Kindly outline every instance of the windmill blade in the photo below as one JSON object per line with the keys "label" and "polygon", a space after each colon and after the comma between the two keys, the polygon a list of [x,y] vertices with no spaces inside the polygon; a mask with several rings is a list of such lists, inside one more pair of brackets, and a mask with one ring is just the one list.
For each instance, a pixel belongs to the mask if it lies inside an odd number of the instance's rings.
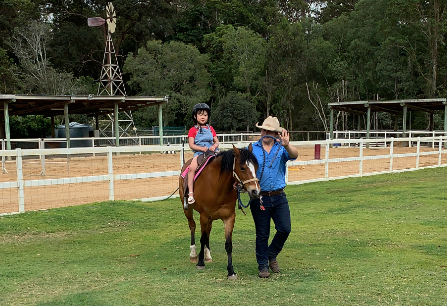
{"label": "windmill blade", "polygon": [[115,31],[116,26],[116,22],[114,20],[110,21],[110,19],[107,19],[108,29],[111,32],[109,33],[114,33]]}
{"label": "windmill blade", "polygon": [[106,8],[107,19],[106,19],[108,27],[108,30],[111,32],[109,33],[114,33],[116,28],[116,13],[112,3],[110,2],[109,2]]}
{"label": "windmill blade", "polygon": [[92,18],[88,18],[88,26],[93,27],[102,26],[105,22],[106,20],[100,17],[90,17]]}
{"label": "windmill blade", "polygon": [[110,2],[107,4],[106,11],[107,18],[112,18],[116,16],[115,10],[113,4]]}

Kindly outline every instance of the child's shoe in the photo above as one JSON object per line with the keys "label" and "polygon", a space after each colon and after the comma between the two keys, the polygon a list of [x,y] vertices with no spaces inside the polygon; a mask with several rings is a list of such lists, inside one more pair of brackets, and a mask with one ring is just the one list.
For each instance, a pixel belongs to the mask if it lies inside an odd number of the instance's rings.
{"label": "child's shoe", "polygon": [[194,193],[193,192],[189,192],[188,203],[189,204],[194,204],[195,202],[194,195],[193,197]]}

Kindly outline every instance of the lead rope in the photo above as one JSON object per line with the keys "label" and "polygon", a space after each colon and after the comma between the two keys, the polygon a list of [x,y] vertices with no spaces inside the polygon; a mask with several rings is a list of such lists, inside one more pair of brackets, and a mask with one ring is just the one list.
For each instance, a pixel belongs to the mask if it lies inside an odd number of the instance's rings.
{"label": "lead rope", "polygon": [[[266,160],[265,154],[266,156],[265,151],[262,144],[262,140],[267,137],[270,138],[274,139],[274,141],[277,141],[277,138],[274,137],[269,135],[265,135],[261,137],[259,141],[260,142],[263,154],[263,164],[260,177],[259,180],[261,182],[265,166],[265,158]],[[282,145],[282,139],[280,139],[279,142],[279,146],[269,166],[269,168],[271,168],[273,164],[273,163],[277,156]],[[261,210],[265,210],[265,207],[263,206],[262,195],[260,197],[260,208]]]}

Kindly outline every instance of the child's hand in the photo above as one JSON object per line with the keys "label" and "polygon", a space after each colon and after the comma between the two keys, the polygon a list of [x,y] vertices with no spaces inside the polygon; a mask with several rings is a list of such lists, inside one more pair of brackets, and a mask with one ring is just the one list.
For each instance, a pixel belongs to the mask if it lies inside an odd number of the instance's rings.
{"label": "child's hand", "polygon": [[213,145],[208,149],[213,152],[216,150],[216,146],[214,145]]}

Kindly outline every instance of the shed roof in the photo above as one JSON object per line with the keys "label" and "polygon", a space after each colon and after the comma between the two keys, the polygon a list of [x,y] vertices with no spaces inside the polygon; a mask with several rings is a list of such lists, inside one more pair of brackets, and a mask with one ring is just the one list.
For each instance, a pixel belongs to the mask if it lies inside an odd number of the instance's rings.
{"label": "shed roof", "polygon": [[398,114],[402,112],[402,108],[406,106],[410,109],[418,110],[427,112],[432,113],[436,110],[444,110],[446,103],[446,98],[434,98],[432,99],[409,99],[397,100],[381,101],[371,100],[361,101],[339,102],[330,103],[328,104],[331,109],[357,114],[363,114],[367,112],[368,106],[374,111],[380,111]]}
{"label": "shed roof", "polygon": [[118,103],[118,112],[129,111],[149,106],[162,104],[168,102],[168,97],[130,96],[97,96],[93,95],[83,96],[72,96],[68,95],[60,96],[34,95],[25,95],[3,94],[0,98],[0,110],[4,109],[4,102],[8,102],[8,107],[9,115],[43,115],[49,117],[59,115],[64,115],[64,107],[68,102],[68,110],[69,114],[83,114],[100,115],[113,113],[115,104]]}

